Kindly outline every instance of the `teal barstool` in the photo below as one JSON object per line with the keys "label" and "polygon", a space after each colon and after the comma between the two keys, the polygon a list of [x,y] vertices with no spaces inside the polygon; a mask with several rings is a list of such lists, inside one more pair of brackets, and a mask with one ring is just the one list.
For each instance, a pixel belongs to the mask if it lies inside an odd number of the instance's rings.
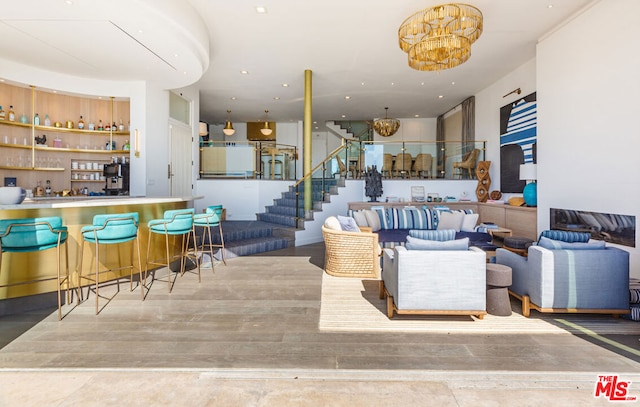
{"label": "teal barstool", "polygon": [[[171,261],[179,257],[180,259],[180,275],[184,275],[186,260],[190,257],[194,258],[197,269],[199,282],[201,281],[200,276],[200,266],[198,261],[195,234],[195,230],[193,224],[194,208],[189,209],[169,210],[164,212],[163,218],[148,221],[149,235],[147,250],[147,262],[145,276],[145,286],[146,284],[146,276],[148,275],[149,265],[163,266],[167,268],[168,289],[170,294],[175,278],[172,282],[170,265]],[[151,246],[151,240],[153,235],[163,235],[165,243],[165,257],[162,259],[150,260]],[[181,236],[181,251],[179,255],[171,255],[169,247],[169,236]],[[194,243],[194,250],[192,254],[189,250],[189,242],[191,238]]]}
{"label": "teal barstool", "polygon": [[[213,248],[220,248],[221,258],[226,266],[226,259],[222,226],[223,205],[216,205],[214,206],[210,206],[205,209],[205,213],[194,215],[194,227],[202,227],[203,229],[200,248],[200,253],[208,252],[211,258],[211,268],[214,269],[214,261]],[[211,232],[211,227],[218,227],[220,238],[220,243],[213,243]],[[208,238],[208,244],[206,239],[206,238]]]}
{"label": "teal barstool", "polygon": [[[42,217],[40,218],[28,218],[0,220],[0,272],[2,264],[2,254],[11,252],[15,253],[36,252],[56,248],[57,254],[57,277],[50,277],[1,285],[0,287],[6,287],[57,279],[58,319],[62,320],[61,303],[61,286],[66,283],[67,303],[70,303],[68,256],[68,248],[66,244],[68,235],[67,227],[63,226],[61,217]],[[63,244],[65,248],[65,275],[61,277],[60,262],[60,249]]]}
{"label": "teal barstool", "polygon": [[[82,280],[84,279],[92,281],[95,287],[95,293],[96,299],[95,303],[96,315],[99,313],[99,275],[109,271],[113,272],[129,268],[130,272],[130,290],[133,290],[134,253],[137,252],[138,262],[138,268],[141,287],[141,296],[144,301],[144,292],[142,284],[142,271],[140,253],[140,246],[138,237],[139,219],[137,212],[119,214],[99,215],[94,216],[92,225],[82,227],[81,231],[83,239],[78,269],[79,285],[82,286]],[[117,257],[118,267],[114,268],[106,268],[100,271],[100,245],[114,245],[131,242],[130,259],[129,265],[122,265],[119,254]],[[95,248],[95,276],[82,275],[85,243],[93,244]],[[108,259],[103,257],[102,261],[106,264]],[[114,258],[112,254],[109,258]]]}

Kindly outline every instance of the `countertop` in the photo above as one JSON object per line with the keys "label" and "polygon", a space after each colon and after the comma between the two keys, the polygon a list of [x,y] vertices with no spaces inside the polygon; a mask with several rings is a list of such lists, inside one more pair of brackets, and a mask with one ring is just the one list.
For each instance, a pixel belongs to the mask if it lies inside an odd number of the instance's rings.
{"label": "countertop", "polygon": [[73,197],[49,197],[27,198],[20,204],[12,205],[0,205],[0,210],[50,208],[71,208],[84,207],[105,206],[120,205],[143,204],[155,203],[178,202],[186,202],[204,198],[200,196],[170,197],[156,197],[114,196],[110,197],[104,196],[97,196],[93,197],[83,196],[77,196]]}

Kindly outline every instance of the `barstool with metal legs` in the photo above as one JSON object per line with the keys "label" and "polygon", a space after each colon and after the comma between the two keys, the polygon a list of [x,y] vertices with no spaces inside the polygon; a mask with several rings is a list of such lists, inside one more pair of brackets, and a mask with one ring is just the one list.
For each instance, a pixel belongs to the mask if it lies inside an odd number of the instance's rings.
{"label": "barstool with metal legs", "polygon": [[[66,283],[66,301],[70,304],[70,288],[67,239],[68,235],[67,227],[62,225],[62,219],[58,217],[42,217],[38,218],[25,218],[0,220],[0,273],[2,266],[2,258],[4,253],[17,253],[36,252],[56,248],[57,254],[57,276],[43,278],[0,285],[0,287],[7,287],[56,279],[57,285],[58,319],[62,320],[61,303],[61,286]],[[65,275],[61,277],[60,262],[60,249],[63,244],[65,248]]]}
{"label": "barstool with metal legs", "polygon": [[[79,282],[82,287],[82,280],[85,279],[93,282],[96,299],[95,304],[96,316],[99,312],[99,275],[106,272],[112,272],[130,268],[130,291],[133,291],[134,255],[137,251],[141,296],[144,301],[144,291],[140,252],[140,246],[138,237],[139,219],[137,212],[118,214],[98,215],[94,216],[92,224],[81,228],[83,239],[78,269]],[[113,268],[105,268],[101,272],[100,245],[114,245],[131,242],[129,265],[121,265],[119,252],[103,255],[102,263],[106,265],[107,261],[116,257],[117,266]],[[95,248],[95,272],[93,276],[82,274],[85,243],[93,244]]]}
{"label": "barstool with metal legs", "polygon": [[[149,269],[149,265],[163,266],[167,268],[168,289],[170,294],[175,278],[172,282],[170,265],[171,261],[178,258],[180,259],[180,275],[183,275],[185,271],[186,260],[190,257],[194,259],[197,269],[198,277],[198,281],[201,282],[200,268],[197,251],[195,235],[195,230],[193,224],[194,208],[188,209],[170,210],[164,211],[163,218],[148,221],[149,235],[147,250],[147,260],[144,285],[146,286],[146,279]],[[163,235],[165,243],[165,257],[160,259],[150,260],[151,246],[151,240],[153,235]],[[181,236],[181,252],[177,255],[171,255],[169,245],[169,236]],[[189,242],[194,241],[194,247],[193,252],[189,252]]]}
{"label": "barstool with metal legs", "polygon": [[[201,240],[200,249],[200,253],[208,252],[211,258],[211,268],[214,269],[214,261],[213,248],[220,248],[220,253],[224,264],[226,265],[226,258],[223,233],[222,228],[222,223],[223,205],[216,205],[214,206],[210,206],[205,209],[205,213],[194,215],[194,227],[202,227],[203,231]],[[211,231],[211,227],[218,227],[220,238],[220,243],[213,243]],[[208,244],[206,239],[206,238],[208,238]]]}

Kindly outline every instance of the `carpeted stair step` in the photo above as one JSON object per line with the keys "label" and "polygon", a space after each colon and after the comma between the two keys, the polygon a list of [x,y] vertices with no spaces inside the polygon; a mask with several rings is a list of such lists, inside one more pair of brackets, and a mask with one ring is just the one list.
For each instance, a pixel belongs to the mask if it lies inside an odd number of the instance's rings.
{"label": "carpeted stair step", "polygon": [[[295,207],[281,206],[273,205],[271,206],[267,206],[266,208],[266,212],[269,213],[279,214],[282,215],[295,217],[297,211]],[[302,212],[303,211],[299,211],[297,212]]]}
{"label": "carpeted stair step", "polygon": [[257,216],[259,221],[268,222],[292,227],[296,227],[296,218],[294,217],[277,214],[271,213],[258,213]]}
{"label": "carpeted stair step", "polygon": [[[288,240],[283,238],[276,237],[270,236],[272,237],[266,237],[231,241],[227,243],[225,240],[225,255],[226,259],[242,256],[247,256],[260,253],[287,248],[288,246]],[[214,256],[216,260],[222,260],[221,251],[214,252]]]}

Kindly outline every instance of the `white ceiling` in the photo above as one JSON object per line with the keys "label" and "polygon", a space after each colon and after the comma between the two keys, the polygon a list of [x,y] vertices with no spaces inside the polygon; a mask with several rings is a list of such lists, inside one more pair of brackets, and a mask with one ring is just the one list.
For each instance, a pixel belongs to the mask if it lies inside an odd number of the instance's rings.
{"label": "white ceiling", "polygon": [[[471,59],[461,66],[438,73],[414,71],[407,66],[406,56],[397,45],[397,29],[404,19],[418,10],[443,3],[439,0],[326,0],[314,2],[295,0],[267,0],[257,4],[255,0],[72,0],[0,0],[0,57],[23,64],[78,76],[115,80],[149,80],[169,89],[186,86],[195,82],[200,90],[200,119],[212,123],[223,123],[230,108],[232,121],[243,122],[265,120],[264,110],[269,109],[269,120],[281,122],[303,120],[304,70],[313,71],[313,120],[321,123],[327,120],[360,120],[383,116],[387,105],[390,117],[434,117],[445,112],[534,57],[536,43],[539,38],[588,5],[593,0],[465,0],[484,12],[484,33],[473,45]],[[265,5],[267,14],[257,14],[255,5]]]}

